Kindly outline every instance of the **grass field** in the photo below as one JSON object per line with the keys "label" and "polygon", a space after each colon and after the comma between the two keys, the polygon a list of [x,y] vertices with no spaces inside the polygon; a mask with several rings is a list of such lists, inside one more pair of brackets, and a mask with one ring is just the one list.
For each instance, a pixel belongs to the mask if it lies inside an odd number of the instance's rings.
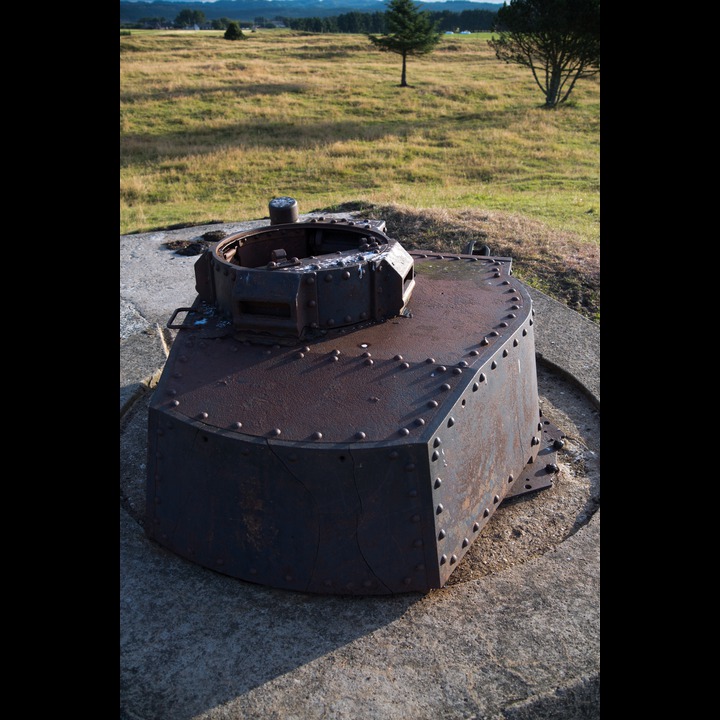
{"label": "grass field", "polygon": [[136,31],[121,37],[120,90],[120,234],[181,223],[254,219],[266,216],[269,199],[285,194],[297,198],[301,211],[365,206],[370,214],[396,217],[397,230],[405,220],[414,246],[449,247],[461,237],[485,238],[495,255],[512,250],[516,275],[599,321],[599,124],[599,78],[579,80],[569,105],[550,112],[542,108],[543,97],[527,69],[498,62],[486,42],[489,35],[445,36],[432,55],[408,59],[408,88],[400,88],[400,57],[375,50],[363,35],[306,35],[285,30],[259,31],[236,43],[222,39],[222,32]]}

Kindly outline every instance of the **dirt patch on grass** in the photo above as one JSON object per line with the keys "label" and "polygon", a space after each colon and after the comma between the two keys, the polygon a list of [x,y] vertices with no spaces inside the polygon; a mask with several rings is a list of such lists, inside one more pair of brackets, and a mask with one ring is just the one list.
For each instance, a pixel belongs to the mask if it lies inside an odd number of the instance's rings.
{"label": "dirt patch on grass", "polygon": [[483,245],[489,246],[491,255],[511,257],[513,274],[528,285],[545,293],[598,324],[600,320],[600,246],[582,240],[574,233],[555,230],[540,222],[526,217],[497,211],[430,209],[417,209],[396,205],[375,205],[358,200],[322,210],[326,212],[359,212],[362,217],[386,220],[388,236],[398,240],[408,249],[422,249],[460,253],[466,249],[470,241],[475,241],[474,251],[477,255]]}

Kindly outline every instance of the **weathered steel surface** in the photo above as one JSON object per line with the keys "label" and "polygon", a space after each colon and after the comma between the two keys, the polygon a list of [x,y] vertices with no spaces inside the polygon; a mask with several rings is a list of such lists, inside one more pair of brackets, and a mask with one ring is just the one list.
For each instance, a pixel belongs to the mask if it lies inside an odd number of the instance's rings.
{"label": "weathered steel surface", "polygon": [[[326,324],[303,337],[272,344],[245,334],[234,320],[232,307],[213,303],[204,284],[209,259],[199,262],[199,298],[185,316],[153,398],[150,413],[146,528],[148,535],[183,557],[232,576],[277,587],[320,593],[381,594],[441,588],[504,498],[550,484],[559,430],[543,424],[538,405],[531,299],[525,288],[510,276],[511,259],[413,252],[412,298],[404,297],[402,315],[335,328]],[[307,277],[308,273],[287,269],[286,276]],[[302,224],[305,235],[316,231]]]}

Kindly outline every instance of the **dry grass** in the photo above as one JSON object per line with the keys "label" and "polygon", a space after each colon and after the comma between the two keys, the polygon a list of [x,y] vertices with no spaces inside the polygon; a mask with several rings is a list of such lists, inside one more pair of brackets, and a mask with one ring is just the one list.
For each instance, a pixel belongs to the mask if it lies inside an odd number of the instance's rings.
{"label": "dry grass", "polygon": [[317,35],[262,30],[239,42],[224,41],[221,33],[150,32],[121,37],[120,92],[121,126],[120,219],[122,234],[183,222],[235,221],[266,216],[268,199],[284,194],[298,198],[301,212],[359,201],[380,210],[395,233],[407,225],[407,241],[418,244],[411,223],[423,225],[423,242],[448,242],[456,250],[466,237],[484,232],[494,253],[512,255],[516,274],[537,287],[581,306],[588,315],[598,320],[599,186],[599,78],[578,83],[572,105],[551,112],[542,108],[542,97],[525,69],[497,62],[483,35],[445,38],[435,53],[408,61],[409,88],[399,89],[400,58],[374,50],[363,36]]}

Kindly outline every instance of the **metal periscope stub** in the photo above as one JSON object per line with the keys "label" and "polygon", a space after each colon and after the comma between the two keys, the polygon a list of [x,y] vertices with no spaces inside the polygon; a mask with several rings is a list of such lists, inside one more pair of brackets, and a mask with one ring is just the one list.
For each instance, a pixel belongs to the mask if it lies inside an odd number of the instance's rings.
{"label": "metal periscope stub", "polygon": [[[222,241],[196,264],[199,298],[186,311],[151,403],[149,419],[146,535],[187,560],[243,580],[302,592],[364,595],[421,592],[442,587],[504,498],[551,485],[558,432],[539,413],[531,296],[511,275],[511,259],[408,251],[384,235],[383,226],[334,225],[315,222],[279,225]],[[283,268],[266,266],[286,257],[284,231],[292,231],[295,261]],[[245,254],[249,267],[218,260],[234,249],[233,257],[254,243]],[[328,289],[328,297],[303,292],[310,276]],[[315,252],[329,237],[330,254]]]}

